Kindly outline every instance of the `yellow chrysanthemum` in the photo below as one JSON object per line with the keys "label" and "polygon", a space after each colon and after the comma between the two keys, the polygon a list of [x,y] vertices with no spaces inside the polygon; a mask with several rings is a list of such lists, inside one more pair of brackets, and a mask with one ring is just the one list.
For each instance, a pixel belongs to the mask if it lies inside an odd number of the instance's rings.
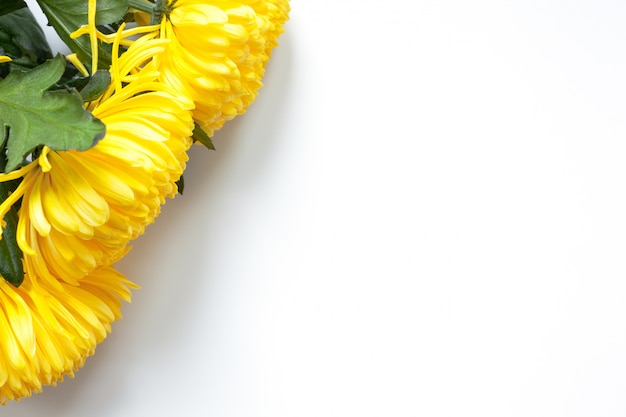
{"label": "yellow chrysanthemum", "polygon": [[160,80],[192,98],[195,103],[194,120],[210,135],[226,121],[244,112],[256,97],[263,76],[266,63],[288,17],[289,9],[288,0],[169,0],[160,27],[160,38],[172,40],[164,53],[157,57],[157,66],[161,74]]}
{"label": "yellow chrysanthemum", "polygon": [[94,270],[76,286],[61,282],[53,286],[37,283],[27,274],[21,287],[17,288],[0,279],[0,369],[0,403],[21,398],[40,391],[44,385],[54,385],[67,375],[71,376],[94,351],[97,344],[103,340],[110,331],[112,322],[120,318],[121,300],[130,301],[130,288],[136,287],[111,267],[102,267]]}
{"label": "yellow chrysanthemum", "polygon": [[[4,215],[14,201],[22,197],[17,233],[18,244],[24,253],[24,263],[36,279],[45,279],[52,283],[62,280],[74,284],[97,266],[114,263],[125,251],[128,242],[143,233],[145,226],[153,222],[166,198],[176,195],[178,181],[185,167],[193,123],[188,109],[193,105],[175,97],[168,87],[154,81],[157,74],[147,67],[139,73],[126,77],[128,84],[123,87],[116,81],[98,102],[91,104],[92,113],[106,124],[106,136],[94,147],[84,152],[70,151],[55,152],[45,148],[40,157],[20,171],[0,176],[0,180],[7,180],[24,175],[23,181],[11,197],[0,205],[0,217]],[[163,49],[163,41],[144,39],[136,42],[113,67],[125,71],[136,66],[137,57],[149,57]]]}
{"label": "yellow chrysanthemum", "polygon": [[185,167],[193,124],[190,110],[194,104],[184,97],[180,98],[167,86],[155,81],[158,74],[151,65],[141,65],[163,49],[167,42],[147,36],[135,42],[119,59],[115,59],[111,69],[113,83],[100,99],[87,107],[106,124],[105,138],[87,151],[55,151],[45,148],[35,160],[19,170],[0,175],[0,182],[23,177],[19,186],[0,206],[0,219],[21,198],[16,240],[23,252],[24,282],[17,289],[0,278],[0,402],[23,397],[40,390],[42,385],[53,384],[78,368],[110,330],[111,322],[120,317],[120,300],[129,300],[131,283],[109,266],[126,252],[129,241],[143,232],[145,227],[154,220],[166,198],[177,193],[176,183]]}

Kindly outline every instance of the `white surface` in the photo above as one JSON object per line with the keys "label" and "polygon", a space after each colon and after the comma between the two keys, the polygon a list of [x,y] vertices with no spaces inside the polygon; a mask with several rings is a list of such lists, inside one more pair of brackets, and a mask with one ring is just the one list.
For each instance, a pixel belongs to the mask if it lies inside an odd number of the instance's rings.
{"label": "white surface", "polygon": [[119,268],[142,286],[109,337],[74,379],[1,411],[10,416],[343,416],[462,416],[605,417],[626,415],[626,70],[626,2],[611,0],[463,0],[315,1],[293,0],[292,18],[268,69],[265,87],[249,112],[216,134],[217,153],[194,148],[186,177],[186,194],[168,203],[160,217]]}

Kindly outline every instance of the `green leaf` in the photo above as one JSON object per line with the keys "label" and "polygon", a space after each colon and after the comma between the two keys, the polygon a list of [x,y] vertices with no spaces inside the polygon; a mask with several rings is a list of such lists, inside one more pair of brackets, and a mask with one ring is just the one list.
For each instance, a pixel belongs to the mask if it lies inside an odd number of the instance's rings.
{"label": "green leaf", "polygon": [[28,8],[23,8],[0,16],[0,54],[7,55],[12,58],[12,62],[4,64],[0,70],[0,77],[3,78],[11,71],[15,69],[28,69],[33,68],[51,58],[52,58],[52,53],[42,30],[37,21]]}
{"label": "green leaf", "polygon": [[215,150],[214,144],[212,143],[211,139],[203,129],[196,123],[193,130],[192,137],[195,142],[198,142],[202,144],[211,150]]}
{"label": "green leaf", "polygon": [[[17,243],[16,234],[18,219],[16,207],[12,207],[5,216],[6,225],[3,230],[2,238],[0,240],[0,275],[7,281],[15,287],[19,287],[24,278],[24,273],[22,261],[23,254]],[[7,185],[3,182],[0,186],[0,198],[5,199],[8,195]]]}
{"label": "green leaf", "polygon": [[[85,0],[36,0],[48,19],[50,25],[53,26],[60,37],[71,50],[76,53],[83,62],[90,63],[91,59],[91,52],[89,40],[87,36],[82,36],[76,39],[71,39],[69,35],[73,32],[87,23],[88,2]],[[123,19],[128,9],[128,5],[127,0],[97,0],[96,25],[108,25],[119,21]],[[99,68],[108,68],[111,62],[111,57],[110,48],[105,48],[102,46],[99,51]]]}
{"label": "green leaf", "polygon": [[[23,254],[17,243],[16,234],[18,219],[18,215],[16,205],[13,205],[4,218],[6,224],[3,230],[2,237],[0,240],[0,274],[4,279],[15,287],[19,287],[23,281],[24,277],[24,273],[22,261]],[[4,201],[17,186],[20,180],[15,181],[5,182],[0,183],[0,201]],[[4,156],[0,154],[0,168],[4,168],[6,160]]]}
{"label": "green leaf", "polygon": [[27,6],[27,4],[22,0],[3,0],[0,4],[0,16],[13,12],[20,9],[28,7]]}
{"label": "green leaf", "polygon": [[13,170],[37,147],[46,145],[55,150],[87,150],[105,135],[105,125],[84,108],[81,99],[67,91],[45,91],[60,78],[64,71],[66,60],[59,54],[57,57],[27,72],[13,71],[4,80],[0,81],[0,125],[4,126],[6,131],[3,143],[6,143],[8,161],[5,172]]}
{"label": "green leaf", "polygon": [[178,193],[182,195],[183,196],[185,183],[183,175],[181,175],[179,179],[176,183],[178,189]]}
{"label": "green leaf", "polygon": [[98,70],[94,75],[90,77],[88,82],[85,87],[80,90],[80,93],[84,102],[87,102],[95,100],[101,96],[109,86],[111,82],[111,76],[109,71],[105,70]]}
{"label": "green leaf", "polygon": [[155,8],[155,3],[152,2],[148,0],[127,0],[129,7],[146,13],[153,13]]}

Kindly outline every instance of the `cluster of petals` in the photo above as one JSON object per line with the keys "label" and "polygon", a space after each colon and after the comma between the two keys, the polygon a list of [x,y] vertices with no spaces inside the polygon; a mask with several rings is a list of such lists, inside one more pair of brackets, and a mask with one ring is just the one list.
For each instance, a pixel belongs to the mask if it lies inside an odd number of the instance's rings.
{"label": "cluster of petals", "polygon": [[[157,58],[157,66],[161,74],[160,80],[190,97],[195,102],[194,119],[210,136],[227,121],[245,112],[256,97],[261,86],[266,64],[288,17],[290,3],[286,0],[168,0],[169,11],[162,20],[158,30],[160,38],[170,40],[166,52]],[[148,21],[147,16],[139,17],[139,21]]]}
{"label": "cluster of petals", "polygon": [[1,279],[0,288],[0,402],[16,399],[41,390],[43,385],[54,384],[81,366],[110,330],[112,322],[120,317],[121,300],[130,300],[131,283],[111,266],[128,250],[128,242],[143,233],[146,226],[153,222],[166,198],[176,195],[178,181],[185,167],[193,126],[190,110],[193,104],[156,80],[157,73],[149,66],[134,74],[124,74],[123,69],[137,66],[136,57],[163,50],[163,42],[148,40],[134,43],[116,64],[123,72],[111,74],[117,79],[98,101],[90,104],[91,112],[106,124],[106,136],[93,147],[85,151],[52,151],[46,148],[34,161],[17,171],[0,176],[4,180],[23,175],[23,180],[11,196],[0,205],[0,213],[5,214],[14,199],[21,198],[16,241],[23,252],[24,282],[18,289]]}
{"label": "cluster of petals", "polygon": [[60,281],[54,286],[36,282],[31,274],[26,276],[23,284],[18,289],[0,279],[0,325],[3,329],[0,333],[0,398],[2,402],[19,399],[40,391],[44,385],[54,385],[66,376],[71,376],[95,350],[96,345],[104,339],[111,329],[111,323],[120,318],[121,301],[130,301],[130,289],[135,286],[111,266],[101,266],[81,279],[79,285],[73,285]]}
{"label": "cluster of petals", "polygon": [[[74,37],[89,34],[93,46],[99,41],[113,43],[112,83],[100,98],[85,105],[106,127],[106,136],[87,151],[56,151],[46,148],[20,169],[0,176],[0,182],[21,178],[20,186],[0,205],[0,219],[20,200],[16,240],[23,253],[24,283],[17,288],[0,278],[0,403],[21,398],[72,375],[110,331],[112,322],[120,318],[121,301],[129,301],[134,285],[112,266],[128,251],[129,245],[158,215],[165,200],[178,192],[177,183],[184,170],[195,124],[200,126],[210,135],[226,121],[244,112],[256,97],[267,62],[288,17],[288,0],[167,0],[167,10],[159,24],[148,25],[148,16],[136,11],[138,27],[125,29],[123,25],[115,35],[105,35],[97,31],[94,17],[96,0],[89,0],[90,24],[75,32]],[[118,55],[120,45],[128,46],[127,50]]]}

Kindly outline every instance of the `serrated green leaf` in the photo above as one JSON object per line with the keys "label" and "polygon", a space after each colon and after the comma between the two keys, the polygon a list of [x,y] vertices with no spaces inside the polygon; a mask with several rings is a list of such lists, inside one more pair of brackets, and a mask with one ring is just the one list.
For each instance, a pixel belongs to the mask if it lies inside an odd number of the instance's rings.
{"label": "serrated green leaf", "polygon": [[[85,0],[37,0],[42,10],[48,19],[49,23],[53,27],[60,37],[71,50],[77,54],[82,61],[89,63],[91,59],[91,52],[89,40],[87,36],[82,36],[76,39],[71,39],[69,35],[73,32],[87,23],[88,2]],[[97,0],[96,25],[105,25],[117,22],[123,19],[128,9],[128,5],[127,0]],[[111,56],[109,48],[102,47],[99,51],[99,68],[108,68],[111,62]]]}
{"label": "serrated green leaf", "polygon": [[105,125],[84,108],[81,99],[66,91],[45,91],[60,78],[64,71],[66,61],[60,54],[57,57],[27,72],[13,71],[4,80],[0,81],[0,125],[9,129],[2,142],[6,144],[8,162],[6,168],[7,172],[16,168],[36,147],[46,145],[55,150],[87,150],[105,135]]}
{"label": "serrated green leaf", "polygon": [[0,3],[0,16],[13,12],[20,9],[28,7],[27,6],[27,4],[22,0],[2,0]]}
{"label": "serrated green leaf", "polygon": [[[14,205],[3,218],[6,224],[3,230],[2,237],[0,240],[0,274],[4,279],[15,287],[19,287],[23,281],[24,277],[24,273],[22,260],[23,254],[17,243],[16,235],[18,219],[17,207]],[[0,183],[0,201],[4,201],[17,186],[20,180],[15,181],[5,182]],[[0,169],[4,169],[6,160],[4,156],[0,154]]]}
{"label": "serrated green leaf", "polygon": [[198,142],[202,144],[206,147],[211,150],[215,150],[215,148],[213,144],[211,139],[203,129],[196,123],[192,134],[192,139],[196,142]]}

